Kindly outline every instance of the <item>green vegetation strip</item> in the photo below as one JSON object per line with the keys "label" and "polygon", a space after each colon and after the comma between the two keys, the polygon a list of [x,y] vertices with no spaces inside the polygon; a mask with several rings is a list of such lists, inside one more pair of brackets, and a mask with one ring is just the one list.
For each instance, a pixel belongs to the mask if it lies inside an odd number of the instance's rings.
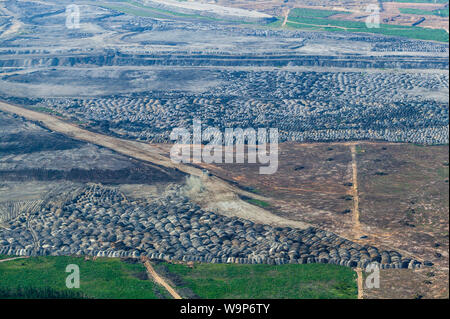
{"label": "green vegetation strip", "polygon": [[62,114],[52,109],[47,107],[40,106],[38,107],[33,107],[29,109],[39,112],[46,113],[47,113],[58,116],[62,116]]}
{"label": "green vegetation strip", "polygon": [[261,207],[266,208],[272,206],[269,203],[261,200],[255,199],[247,199],[248,202],[254,205],[260,206]]}
{"label": "green vegetation strip", "polygon": [[[144,266],[139,263],[133,264],[124,262],[119,259],[99,258],[95,261],[82,258],[62,256],[58,257],[34,257],[0,263],[0,298],[89,298],[148,299],[155,299],[162,296],[167,297],[166,292],[146,278],[146,271]],[[80,272],[80,288],[68,289],[65,284],[67,276],[71,273],[64,272],[68,264],[75,264],[79,266]]]}
{"label": "green vegetation strip", "polygon": [[178,282],[177,289],[188,289],[201,298],[217,299],[224,298],[268,298],[301,299],[324,298],[332,299],[339,298],[357,298],[356,274],[351,268],[328,264],[313,264],[263,265],[217,264],[196,264],[193,269],[185,265],[165,264],[159,264],[156,269],[163,267],[172,277],[179,278],[172,281]]}
{"label": "green vegetation strip", "polygon": [[296,8],[295,8],[290,11],[289,17],[315,17],[324,18],[337,14],[350,14],[350,12],[344,11],[323,10],[319,9]]}
{"label": "green vegetation strip", "polygon": [[[162,263],[156,266],[156,270],[174,281],[178,291],[190,291],[197,296],[203,298],[353,298],[357,298],[356,273],[348,267],[324,264],[284,265],[195,264],[193,268],[183,265]],[[34,257],[0,263],[0,299],[5,298],[117,298],[121,299],[134,298],[168,298],[167,292],[146,278],[145,267],[140,263],[127,263],[119,259],[99,258],[95,261],[82,258],[61,256],[57,257]],[[68,264],[77,264],[80,270],[80,289],[68,289],[65,284],[68,275],[65,271]]]}
{"label": "green vegetation strip", "polygon": [[427,10],[412,8],[399,8],[399,11],[404,14],[426,15],[434,15],[444,17],[448,17],[449,15],[449,8],[442,9],[436,10],[431,11]]}
{"label": "green vegetation strip", "polygon": [[364,22],[352,21],[336,20],[321,18],[299,17],[292,17],[290,16],[286,25],[292,28],[302,28],[329,31],[354,32],[363,32],[380,34],[426,40],[432,40],[444,42],[449,42],[449,35],[444,29],[430,29],[418,27],[380,24],[380,28],[368,28]]}

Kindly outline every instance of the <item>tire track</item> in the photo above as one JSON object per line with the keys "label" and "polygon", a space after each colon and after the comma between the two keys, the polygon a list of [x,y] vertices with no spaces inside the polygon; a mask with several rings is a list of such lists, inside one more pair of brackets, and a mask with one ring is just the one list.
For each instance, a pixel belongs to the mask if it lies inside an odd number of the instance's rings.
{"label": "tire track", "polygon": [[14,257],[5,259],[1,259],[0,262],[1,263],[15,260],[20,259],[24,259],[29,258],[28,256],[24,256],[22,257]]}

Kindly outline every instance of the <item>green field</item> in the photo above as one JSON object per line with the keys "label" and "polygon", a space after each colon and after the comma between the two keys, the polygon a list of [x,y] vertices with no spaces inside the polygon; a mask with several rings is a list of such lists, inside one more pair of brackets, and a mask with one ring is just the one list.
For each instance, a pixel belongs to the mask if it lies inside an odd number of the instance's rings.
{"label": "green field", "polygon": [[[8,292],[20,290],[28,291],[28,296],[35,297],[36,293],[41,293],[47,290],[47,295],[70,296],[89,298],[97,298],[140,299],[144,298],[153,299],[160,297],[167,298],[167,293],[161,288],[155,285],[142,274],[146,274],[145,268],[141,263],[133,264],[124,262],[119,259],[99,258],[95,261],[74,257],[33,257],[0,263],[0,298],[13,297]],[[64,271],[69,264],[75,264],[79,266],[80,272],[80,288],[68,289],[64,283],[69,274]]]}
{"label": "green field", "polygon": [[200,298],[216,299],[227,298],[269,298],[300,299],[325,298],[329,299],[342,298],[357,298],[356,274],[351,268],[334,265],[322,264],[307,264],[303,265],[291,264],[275,266],[269,265],[210,264],[196,264],[193,269],[187,266],[162,263],[155,266],[156,270],[177,284],[179,291],[187,289]]}
{"label": "green field", "polygon": [[317,9],[297,8],[295,8],[290,11],[289,16],[292,17],[315,17],[324,18],[337,14],[348,14],[351,12],[341,11],[325,10]]}
{"label": "green field", "polygon": [[380,24],[380,28],[368,28],[364,22],[353,21],[335,20],[323,18],[301,17],[291,17],[290,15],[286,26],[293,28],[309,29],[329,31],[352,32],[359,32],[374,33],[393,36],[398,36],[417,39],[428,40],[432,40],[444,42],[449,42],[449,35],[444,29],[427,29],[419,27]]}
{"label": "green field", "polygon": [[449,8],[436,10],[431,11],[413,8],[399,8],[399,11],[402,13],[407,14],[426,15],[434,15],[444,17],[448,17],[449,15]]}
{"label": "green field", "polygon": [[[155,270],[175,284],[174,288],[185,297],[216,298],[342,298],[357,298],[356,275],[353,270],[347,267],[326,264],[288,265],[273,266],[269,265],[209,264],[195,264],[194,268],[183,265],[160,263],[155,265]],[[169,298],[168,293],[162,288],[152,283],[146,276],[145,267],[140,263],[128,263],[119,259],[107,258],[99,258],[95,260],[85,260],[81,257],[32,257],[0,263],[0,299],[5,298],[90,298],[147,299]],[[77,264],[80,269],[80,289],[66,289],[65,281],[68,275],[65,271],[68,264]]]}

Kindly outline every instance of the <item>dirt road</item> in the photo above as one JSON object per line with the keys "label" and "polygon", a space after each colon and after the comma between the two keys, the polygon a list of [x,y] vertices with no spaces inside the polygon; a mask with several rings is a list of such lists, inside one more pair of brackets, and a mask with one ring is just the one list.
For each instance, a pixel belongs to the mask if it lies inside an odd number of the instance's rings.
{"label": "dirt road", "polygon": [[360,268],[356,268],[355,271],[357,274],[357,279],[358,295],[358,299],[363,299],[364,294],[363,293],[364,284],[363,277],[363,270]]}
{"label": "dirt road", "polygon": [[286,24],[287,23],[290,12],[290,11],[289,7],[285,13],[284,19],[282,25],[283,28]]}
{"label": "dirt road", "polygon": [[359,239],[361,236],[361,228],[360,219],[359,206],[358,183],[358,177],[356,151],[356,144],[352,144],[350,147],[352,159],[352,174],[353,206],[352,218],[353,226],[353,233],[354,239]]}
{"label": "dirt road", "polygon": [[148,273],[155,282],[160,285],[164,287],[170,294],[174,299],[182,299],[182,297],[169,285],[165,279],[158,275],[159,274],[155,271],[147,257],[142,256],[142,260],[146,268]]}

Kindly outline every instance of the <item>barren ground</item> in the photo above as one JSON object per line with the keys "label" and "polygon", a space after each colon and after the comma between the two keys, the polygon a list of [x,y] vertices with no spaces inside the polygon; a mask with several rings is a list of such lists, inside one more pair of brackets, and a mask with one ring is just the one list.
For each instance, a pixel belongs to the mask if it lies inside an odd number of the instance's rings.
{"label": "barren ground", "polygon": [[[406,144],[358,142],[354,143],[329,143],[303,144],[285,143],[280,146],[279,170],[275,175],[262,176],[257,173],[258,164],[204,165],[212,173],[237,183],[246,189],[250,189],[269,198],[270,209],[273,213],[283,217],[308,223],[334,232],[344,237],[366,244],[372,244],[390,249],[395,249],[418,259],[431,261],[437,266],[433,268],[434,275],[425,287],[436,289],[419,289],[416,275],[421,272],[403,271],[404,275],[397,277],[391,274],[391,270],[383,270],[392,287],[398,285],[409,292],[420,290],[423,297],[448,296],[448,170],[448,145],[428,147]],[[358,193],[354,190],[351,150],[354,146],[357,169]],[[354,216],[355,202],[353,197],[358,194],[358,217]],[[364,296],[383,296],[383,292],[375,292],[371,290]],[[414,279],[406,281],[401,278],[408,276]],[[386,290],[386,298],[391,293]]]}

